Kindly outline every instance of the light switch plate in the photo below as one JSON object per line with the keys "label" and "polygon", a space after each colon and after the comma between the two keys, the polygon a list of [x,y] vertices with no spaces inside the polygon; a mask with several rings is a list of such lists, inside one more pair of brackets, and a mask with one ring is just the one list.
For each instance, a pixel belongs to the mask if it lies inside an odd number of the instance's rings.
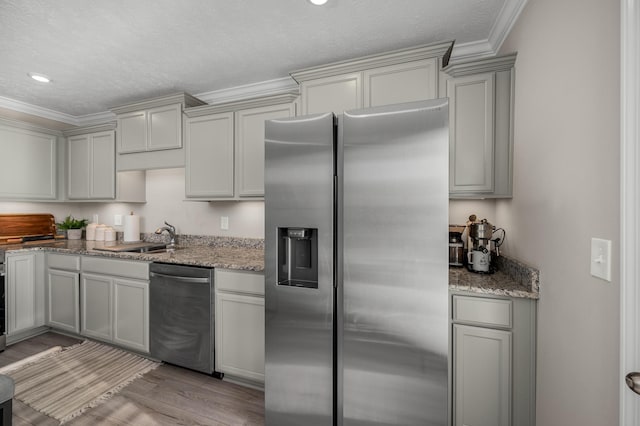
{"label": "light switch plate", "polygon": [[114,226],[122,226],[123,220],[123,218],[121,214],[117,214],[115,215],[114,216]]}
{"label": "light switch plate", "polygon": [[592,238],[591,243],[591,275],[593,276],[611,282],[611,241],[598,238]]}
{"label": "light switch plate", "polygon": [[229,228],[229,218],[226,216],[221,216],[220,219],[220,226],[221,230],[228,230]]}

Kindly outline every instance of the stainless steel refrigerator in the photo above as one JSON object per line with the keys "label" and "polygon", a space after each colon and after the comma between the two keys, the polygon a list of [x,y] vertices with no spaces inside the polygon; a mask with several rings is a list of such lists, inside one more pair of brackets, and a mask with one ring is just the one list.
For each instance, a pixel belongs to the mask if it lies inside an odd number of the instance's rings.
{"label": "stainless steel refrigerator", "polygon": [[448,421],[448,285],[448,100],[436,100],[349,111],[337,117],[330,113],[266,122],[265,144],[265,326],[266,330],[265,391],[265,422],[266,426],[395,425],[445,426]]}

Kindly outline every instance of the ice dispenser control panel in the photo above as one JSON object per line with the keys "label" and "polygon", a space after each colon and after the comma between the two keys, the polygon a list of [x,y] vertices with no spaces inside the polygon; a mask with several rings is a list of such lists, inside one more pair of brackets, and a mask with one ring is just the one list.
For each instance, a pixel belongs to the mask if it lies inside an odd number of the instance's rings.
{"label": "ice dispenser control panel", "polygon": [[278,285],[309,288],[318,288],[318,270],[317,266],[318,258],[318,230],[314,228],[299,228],[279,228],[278,267]]}

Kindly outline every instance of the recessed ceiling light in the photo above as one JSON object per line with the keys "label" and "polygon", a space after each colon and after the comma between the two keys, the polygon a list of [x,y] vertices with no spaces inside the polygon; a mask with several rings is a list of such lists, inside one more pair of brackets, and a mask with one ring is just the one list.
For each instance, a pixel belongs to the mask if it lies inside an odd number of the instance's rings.
{"label": "recessed ceiling light", "polygon": [[52,82],[51,81],[51,79],[45,75],[37,73],[30,73],[32,72],[28,73],[28,76],[35,80],[39,82],[46,83]]}
{"label": "recessed ceiling light", "polygon": [[323,5],[328,2],[327,1],[327,0],[309,0],[309,2],[315,5]]}

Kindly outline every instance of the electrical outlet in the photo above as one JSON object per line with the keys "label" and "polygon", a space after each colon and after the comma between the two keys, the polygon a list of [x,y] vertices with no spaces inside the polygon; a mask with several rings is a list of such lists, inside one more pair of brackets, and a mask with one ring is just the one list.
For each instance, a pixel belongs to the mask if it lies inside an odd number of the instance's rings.
{"label": "electrical outlet", "polygon": [[220,226],[221,230],[228,230],[229,228],[229,218],[226,216],[221,216],[220,221]]}
{"label": "electrical outlet", "polygon": [[599,278],[611,282],[611,241],[597,238],[592,238],[591,243],[591,275],[595,277]]}
{"label": "electrical outlet", "polygon": [[123,222],[123,218],[121,214],[117,214],[115,215],[114,216],[114,226],[122,226]]}

